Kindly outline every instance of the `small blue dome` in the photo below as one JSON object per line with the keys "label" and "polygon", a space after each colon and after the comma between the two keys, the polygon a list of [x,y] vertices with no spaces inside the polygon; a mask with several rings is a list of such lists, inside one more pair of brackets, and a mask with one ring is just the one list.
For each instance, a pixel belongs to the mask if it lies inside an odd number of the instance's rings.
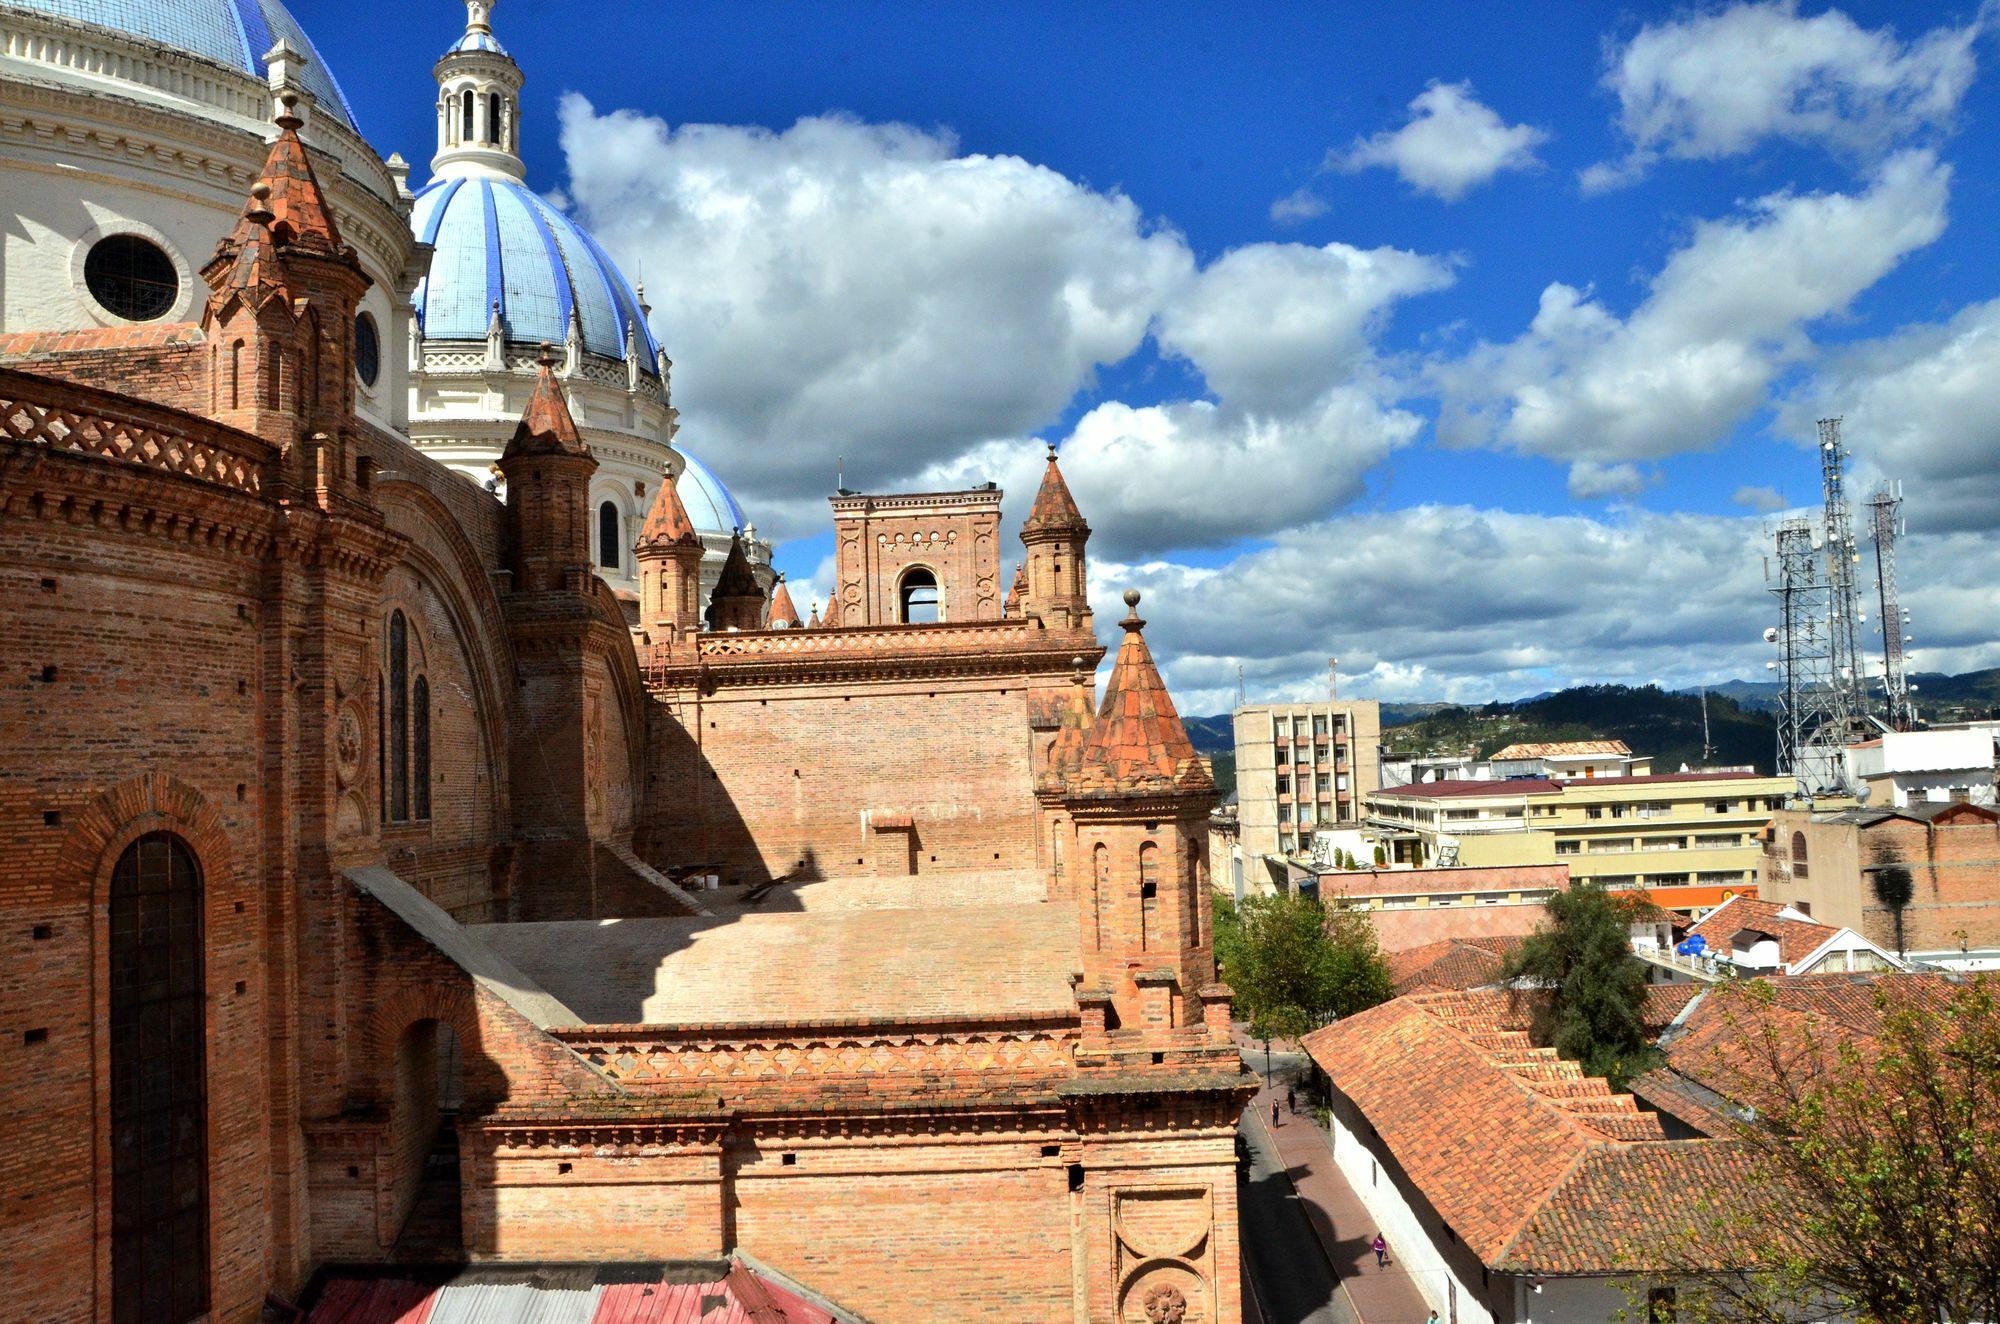
{"label": "small blue dome", "polygon": [[676,484],[677,490],[690,519],[699,533],[727,535],[747,527],[748,521],[734,497],[710,469],[684,448],[675,447],[687,463]]}
{"label": "small blue dome", "polygon": [[310,60],[299,77],[316,99],[318,110],[354,128],[351,110],[335,79],[306,34],[280,0],[4,0],[7,4],[117,31],[148,42],[182,50],[262,78],[268,73],[261,57],[283,39]]}
{"label": "small blue dome", "polygon": [[623,360],[627,325],[637,327],[643,370],[652,374],[658,347],[631,286],[592,237],[522,183],[506,179],[456,177],[431,181],[416,197],[411,222],[416,238],[435,247],[427,278],[417,287],[416,306],[425,337],[435,339],[478,340],[485,338],[496,302],[509,342],[563,344],[573,308],[580,316],[584,349],[596,355]]}

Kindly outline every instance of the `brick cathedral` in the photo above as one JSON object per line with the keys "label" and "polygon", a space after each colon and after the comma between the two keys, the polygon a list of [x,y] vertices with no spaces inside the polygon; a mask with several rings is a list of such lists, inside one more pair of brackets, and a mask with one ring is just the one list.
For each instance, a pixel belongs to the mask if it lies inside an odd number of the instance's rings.
{"label": "brick cathedral", "polygon": [[1088,527],[1052,454],[1025,524],[1003,529],[999,491],[833,495],[836,592],[803,620],[733,497],[677,440],[669,361],[643,296],[584,231],[524,186],[516,119],[523,74],[479,0],[437,66],[438,149],[424,186],[362,139],[332,76],[279,0],[0,0],[0,471],[0,1241],[1,1316],[157,1324],[282,1318],[338,1278],[449,1266],[621,1266],[649,1283],[727,1272],[751,1318],[1233,1324],[1240,1318],[1234,1130],[1247,1090],[1204,905],[1209,781],[1158,675],[1131,592],[1106,675],[1086,586]]}

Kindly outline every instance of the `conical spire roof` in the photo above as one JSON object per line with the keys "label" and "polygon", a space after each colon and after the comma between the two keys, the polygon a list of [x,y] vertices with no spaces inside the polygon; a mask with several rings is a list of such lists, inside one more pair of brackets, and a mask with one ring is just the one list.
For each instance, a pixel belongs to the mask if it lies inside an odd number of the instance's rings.
{"label": "conical spire roof", "polygon": [[561,387],[554,375],[555,356],[552,347],[544,344],[540,355],[536,383],[515,432],[502,455],[502,459],[534,454],[565,454],[588,456],[589,452],[576,427]]}
{"label": "conical spire roof", "polygon": [[739,533],[732,535],[731,545],[712,595],[714,599],[764,597],[763,590],[758,583],[751,567]]}
{"label": "conical spire roof", "polygon": [[649,511],[637,544],[640,549],[656,546],[689,545],[700,547],[700,539],[678,493],[676,480],[667,479],[660,494]]}
{"label": "conical spire roof", "polygon": [[1027,579],[1025,561],[1018,564],[1010,589],[1003,604],[1003,616],[1010,618],[1019,616],[1027,588]]}
{"label": "conical spire roof", "polygon": [[1081,656],[1073,659],[1072,687],[1058,722],[1058,732],[1051,746],[1043,776],[1051,785],[1062,786],[1080,770],[1089,735],[1096,721],[1096,713],[1092,704],[1090,674],[1085,671]]}
{"label": "conical spire roof", "polygon": [[769,628],[800,628],[802,623],[781,574],[778,580],[772,597],[768,620]]}
{"label": "conical spire roof", "polygon": [[1103,700],[1084,747],[1077,780],[1085,789],[1145,791],[1211,789],[1213,784],[1194,749],[1141,632],[1145,623],[1137,614],[1139,592],[1130,589],[1124,595],[1129,615],[1120,623],[1125,633],[1106,686]]}
{"label": "conical spire roof", "polygon": [[282,98],[283,110],[276,120],[279,132],[269,152],[261,180],[270,187],[269,207],[273,215],[272,231],[281,244],[322,254],[338,254],[345,246],[313,170],[306,149],[297,132],[304,122],[295,114],[296,95],[288,92]]}
{"label": "conical spire roof", "polygon": [[1050,445],[1046,468],[1033,505],[1023,527],[1023,534],[1041,531],[1088,532],[1088,526],[1072,497],[1058,465],[1055,446]]}

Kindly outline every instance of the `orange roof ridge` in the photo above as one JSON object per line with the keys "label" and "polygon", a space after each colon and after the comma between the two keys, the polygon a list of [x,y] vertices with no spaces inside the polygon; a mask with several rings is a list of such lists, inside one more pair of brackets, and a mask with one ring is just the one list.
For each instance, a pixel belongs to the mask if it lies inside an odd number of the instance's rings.
{"label": "orange roof ridge", "polygon": [[780,573],[773,594],[768,619],[771,628],[799,628],[802,623],[790,596],[782,574]]}
{"label": "orange roof ridge", "polygon": [[566,454],[587,456],[589,452],[578,432],[561,387],[553,373],[555,358],[553,347],[545,343],[541,348],[536,382],[516,429],[501,459],[527,454]]}
{"label": "orange roof ridge", "polygon": [[279,131],[267,158],[261,179],[270,187],[270,208],[274,216],[272,229],[282,244],[328,254],[341,252],[344,244],[311,165],[308,151],[296,132],[304,122],[295,112],[297,96],[289,91],[281,97],[283,108],[276,121]]}
{"label": "orange roof ridge", "polygon": [[668,478],[648,514],[638,541],[638,546],[682,544],[700,545],[700,539],[678,494],[676,480]]}
{"label": "orange roof ridge", "polygon": [[1055,445],[1050,444],[1046,468],[1034,502],[1023,526],[1023,532],[1046,530],[1077,531],[1088,532],[1088,526],[1072,497],[1058,465]]}
{"label": "orange roof ridge", "polygon": [[1125,634],[1106,685],[1103,700],[1082,753],[1079,780],[1088,788],[1125,790],[1209,790],[1214,785],[1199,760],[1143,636],[1144,621],[1137,615],[1138,590],[1128,590],[1124,596],[1129,615],[1121,622]]}

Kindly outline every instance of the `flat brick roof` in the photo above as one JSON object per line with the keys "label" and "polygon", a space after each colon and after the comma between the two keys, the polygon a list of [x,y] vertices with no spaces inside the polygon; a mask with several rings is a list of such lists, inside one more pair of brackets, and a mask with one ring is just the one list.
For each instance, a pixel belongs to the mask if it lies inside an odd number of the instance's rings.
{"label": "flat brick roof", "polygon": [[473,925],[467,931],[512,962],[591,1025],[741,1024],[1023,1018],[1075,1013],[1076,1003],[1068,976],[1081,967],[1075,911],[1068,904],[1035,904],[858,910],[677,918]]}

